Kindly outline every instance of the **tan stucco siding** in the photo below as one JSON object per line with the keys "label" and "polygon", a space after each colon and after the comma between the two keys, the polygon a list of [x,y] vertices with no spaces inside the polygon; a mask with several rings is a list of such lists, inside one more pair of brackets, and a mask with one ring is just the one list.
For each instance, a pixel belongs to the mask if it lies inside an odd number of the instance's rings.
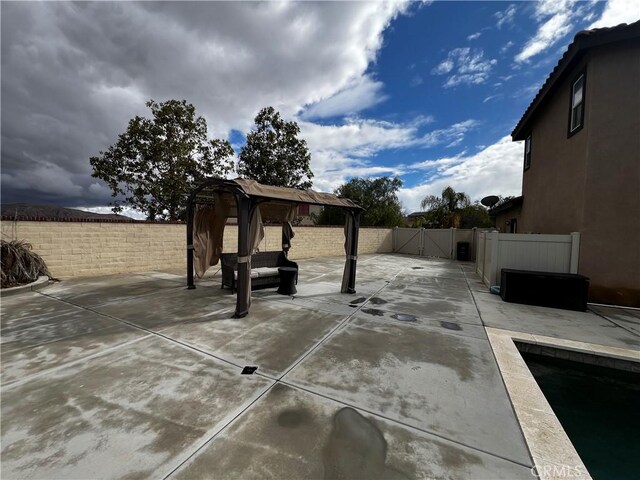
{"label": "tan stucco siding", "polygon": [[[593,48],[560,84],[555,92],[538,111],[532,123],[533,140],[531,168],[523,174],[523,205],[520,223],[522,232],[566,234],[576,230],[581,233],[579,272],[591,278],[590,301],[640,306],[640,178],[640,41],[634,43],[618,44]],[[585,117],[583,129],[567,138],[571,85],[582,71],[586,71]]]}
{"label": "tan stucco siding", "polygon": [[567,139],[569,112],[570,88],[575,78],[584,67],[585,63],[580,63],[560,85],[557,91],[538,111],[533,123],[531,165],[529,169],[523,173],[523,190],[524,201],[519,229],[521,232],[563,234],[578,231],[582,221],[585,177],[586,177],[584,158],[587,148],[587,138],[589,130],[589,85],[587,85],[586,96],[585,128]]}
{"label": "tan stucco siding", "polygon": [[592,279],[592,295],[597,296],[600,301],[619,303],[626,297],[635,296],[640,305],[640,41],[635,44],[620,45],[615,48],[603,47],[592,50],[587,82],[590,102],[589,111],[589,131],[586,160],[587,170],[585,192],[580,271]]}

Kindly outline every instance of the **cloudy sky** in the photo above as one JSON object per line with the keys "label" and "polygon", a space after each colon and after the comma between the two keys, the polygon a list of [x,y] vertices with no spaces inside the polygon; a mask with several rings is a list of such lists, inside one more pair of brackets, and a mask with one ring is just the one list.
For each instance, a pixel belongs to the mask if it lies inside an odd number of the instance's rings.
{"label": "cloudy sky", "polygon": [[311,149],[315,189],[331,191],[353,176],[399,175],[405,183],[399,196],[408,212],[417,209],[421,199],[450,185],[476,199],[489,194],[518,195],[521,187],[522,145],[510,141],[510,132],[575,34],[580,30],[632,22],[640,18],[637,0],[584,1],[548,0],[537,2],[403,2],[399,1],[319,2],[87,2],[1,2],[1,133],[2,203],[25,202],[90,207],[106,206],[111,198],[107,187],[91,177],[89,158],[114,143],[133,115],[147,115],[146,100],[187,99],[207,120],[211,137],[228,138],[238,150],[259,109],[271,104],[287,118],[296,120]]}

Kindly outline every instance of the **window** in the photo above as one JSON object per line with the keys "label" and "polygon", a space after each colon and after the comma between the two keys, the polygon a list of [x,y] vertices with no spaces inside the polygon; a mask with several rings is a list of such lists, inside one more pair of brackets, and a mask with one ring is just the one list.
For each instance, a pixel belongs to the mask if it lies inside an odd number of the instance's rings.
{"label": "window", "polygon": [[532,136],[530,133],[525,140],[524,162],[524,169],[525,171],[529,169],[530,168],[531,160],[531,146]]}
{"label": "window", "polygon": [[309,214],[309,204],[307,203],[300,203],[298,206],[298,215],[304,216],[308,216]]}
{"label": "window", "polygon": [[571,98],[571,104],[569,128],[569,136],[570,136],[578,131],[583,127],[584,121],[584,108],[585,86],[585,74],[583,73],[572,83]]}

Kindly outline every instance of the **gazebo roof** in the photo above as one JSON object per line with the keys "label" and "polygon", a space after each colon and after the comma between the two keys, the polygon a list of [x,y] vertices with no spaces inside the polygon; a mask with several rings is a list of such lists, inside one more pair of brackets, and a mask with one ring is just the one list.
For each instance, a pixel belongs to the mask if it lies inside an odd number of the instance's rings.
{"label": "gazebo roof", "polygon": [[197,204],[205,204],[215,202],[214,194],[219,193],[230,208],[230,216],[235,217],[237,214],[234,196],[239,194],[256,199],[272,207],[277,210],[278,205],[286,206],[295,203],[304,203],[316,205],[337,207],[352,210],[362,210],[364,209],[349,199],[340,198],[333,194],[315,191],[310,189],[306,190],[284,187],[279,187],[261,184],[253,180],[238,178],[231,180],[213,178],[203,181],[193,194],[193,201]]}

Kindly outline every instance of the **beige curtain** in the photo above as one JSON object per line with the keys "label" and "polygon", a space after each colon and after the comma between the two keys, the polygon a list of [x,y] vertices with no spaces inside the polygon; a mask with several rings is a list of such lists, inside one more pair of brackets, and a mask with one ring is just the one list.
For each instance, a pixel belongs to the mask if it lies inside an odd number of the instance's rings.
{"label": "beige curtain", "polygon": [[295,236],[295,232],[293,231],[291,223],[295,217],[296,212],[297,208],[297,204],[293,204],[287,212],[283,220],[282,231],[282,251],[288,254],[288,252],[291,247],[291,239]]}
{"label": "beige curtain", "polygon": [[201,206],[196,209],[194,217],[194,265],[196,276],[201,279],[209,268],[217,264],[223,249],[223,244],[224,230],[229,213],[229,208],[224,201],[220,194],[215,194],[215,206]]}
{"label": "beige curtain", "polygon": [[259,206],[256,206],[253,214],[250,220],[249,239],[249,244],[250,248],[249,250],[251,256],[258,250],[258,246],[264,238],[265,235],[261,212]]}

